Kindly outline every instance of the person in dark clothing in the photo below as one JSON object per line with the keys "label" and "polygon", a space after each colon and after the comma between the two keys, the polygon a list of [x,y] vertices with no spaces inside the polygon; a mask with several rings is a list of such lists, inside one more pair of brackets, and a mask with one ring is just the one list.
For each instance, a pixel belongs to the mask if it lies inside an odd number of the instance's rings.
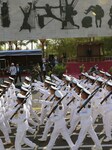
{"label": "person in dark clothing", "polygon": [[18,77],[20,82],[21,82],[21,70],[19,64],[16,64],[16,74],[15,83],[17,83]]}

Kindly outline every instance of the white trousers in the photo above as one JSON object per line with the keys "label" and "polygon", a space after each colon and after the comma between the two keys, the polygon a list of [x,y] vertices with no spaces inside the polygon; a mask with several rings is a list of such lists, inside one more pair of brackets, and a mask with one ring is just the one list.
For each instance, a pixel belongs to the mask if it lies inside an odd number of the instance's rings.
{"label": "white trousers", "polygon": [[103,115],[103,119],[104,129],[106,136],[110,139],[112,139],[111,133],[112,129],[112,111],[108,111],[110,112],[105,113],[105,115]]}
{"label": "white trousers", "polygon": [[72,119],[71,119],[69,131],[68,130],[69,134],[70,135],[71,135],[80,121],[80,116],[75,114],[75,116],[74,114]]}
{"label": "white trousers", "polygon": [[47,139],[47,136],[50,129],[53,125],[53,122],[50,121],[50,119],[48,119],[45,125],[44,131],[42,137],[43,139]]}
{"label": "white trousers", "polygon": [[17,132],[15,140],[15,150],[22,150],[21,147],[22,144],[25,144],[32,148],[33,148],[37,145],[31,141],[27,138],[26,137],[26,131],[22,130],[24,131],[20,130],[22,131]]}
{"label": "white trousers", "polygon": [[0,123],[0,129],[3,133],[5,138],[5,141],[9,143],[12,142],[10,140],[8,131],[6,126],[4,122]]}
{"label": "white trousers", "polygon": [[87,133],[87,131],[90,135],[96,146],[101,148],[101,144],[97,136],[96,132],[95,132],[93,127],[92,122],[89,118],[84,118],[86,119],[81,120],[81,130],[80,130],[78,138],[75,144],[76,149],[78,149],[81,145]]}
{"label": "white trousers", "polygon": [[1,138],[0,140],[0,150],[5,150],[4,146],[3,145]]}
{"label": "white trousers", "polygon": [[74,145],[68,133],[68,129],[66,127],[58,128],[55,126],[54,125],[54,129],[51,135],[50,141],[49,142],[47,146],[47,150],[52,150],[54,144],[56,140],[60,133],[62,135],[69,145],[71,149],[73,149]]}
{"label": "white trousers", "polygon": [[44,108],[42,108],[40,118],[40,125],[44,123],[44,120],[47,114],[47,110]]}

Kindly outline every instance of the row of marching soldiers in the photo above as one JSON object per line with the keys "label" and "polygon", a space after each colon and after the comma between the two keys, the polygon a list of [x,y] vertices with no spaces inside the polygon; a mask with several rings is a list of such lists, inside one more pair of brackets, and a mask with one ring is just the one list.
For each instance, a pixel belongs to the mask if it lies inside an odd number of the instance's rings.
{"label": "row of marching soldiers", "polygon": [[[48,144],[44,149],[50,150],[52,149],[58,136],[61,134],[63,139],[66,140],[69,146],[73,150],[78,150],[82,143],[87,133],[89,133],[95,144],[94,149],[101,150],[102,148],[100,141],[97,136],[94,130],[94,123],[99,114],[103,119],[104,129],[106,136],[105,143],[112,140],[111,134],[111,130],[112,126],[111,127],[112,103],[112,84],[111,75],[107,73],[100,71],[98,75],[91,76],[86,73],[82,73],[80,80],[75,78],[75,77],[64,75],[62,80],[55,76],[56,75],[51,75],[51,77],[46,77],[44,83],[37,81],[31,84],[31,79],[25,76],[25,80],[22,85],[20,91],[16,89],[13,83],[14,79],[11,77],[0,86],[0,90],[1,94],[0,99],[1,99],[0,104],[0,113],[1,117],[0,124],[0,128],[4,135],[6,142],[3,144],[11,144],[11,141],[9,135],[12,131],[10,126],[11,124],[16,125],[17,129],[15,140],[15,150],[21,150],[22,145],[25,144],[34,149],[34,150],[38,150],[38,146],[26,137],[26,131],[32,133],[35,138],[38,133],[39,126],[44,124],[45,126],[42,137],[39,141],[47,141],[47,136],[52,126],[53,130],[51,133],[50,140]],[[71,136],[79,123],[81,127],[78,138],[75,142],[71,140]],[[39,115],[34,111],[32,107],[32,103],[37,104],[41,103],[41,110]],[[37,99],[32,100],[32,86],[34,91],[37,91],[38,95]],[[2,141],[0,141],[1,145],[0,146],[0,150],[4,150]],[[69,122],[65,122],[67,116],[70,112],[69,118]],[[68,123],[69,127],[68,129],[67,123]],[[32,128],[33,125],[36,128]]]}
{"label": "row of marching soldiers", "polygon": [[[39,124],[39,118],[38,116],[32,108],[32,101],[31,84],[31,80],[29,77],[25,77],[25,79],[22,85],[20,90],[16,88],[14,84],[13,85],[14,79],[15,78],[9,77],[8,80],[3,82],[4,83],[0,85],[0,129],[3,134],[5,139],[5,144],[0,138],[0,150],[5,150],[4,146],[12,146],[12,142],[9,135],[11,133],[13,133],[11,129],[11,125],[13,125],[16,127],[15,142],[14,144],[15,150],[21,150],[22,143],[23,144],[25,144],[36,150],[38,149],[38,146],[27,138],[26,136],[26,132],[28,131],[33,134],[35,134]],[[29,126],[29,124],[32,124],[32,126]],[[32,128],[33,125],[36,128]],[[35,120],[31,118],[35,118],[36,122]]]}
{"label": "row of marching soldiers", "polygon": [[[63,76],[62,80],[57,77],[58,76],[52,75],[50,76],[52,77],[47,76],[45,81],[43,83],[39,81],[34,81],[36,82],[31,85],[35,88],[33,89],[42,95],[33,101],[35,102],[33,103],[40,103],[41,105],[40,118],[40,124],[38,125],[45,125],[45,127],[43,131],[42,137],[38,140],[42,142],[46,141],[49,132],[51,133],[49,142],[47,146],[43,149],[52,150],[56,140],[58,137],[61,138],[59,135],[61,134],[62,138],[63,139],[67,142],[71,150],[78,150],[79,148],[82,144],[85,137],[88,132],[95,144],[92,149],[98,150],[102,150],[102,148],[100,140],[97,135],[94,129],[94,124],[96,120],[99,115],[102,117],[104,128],[104,130],[106,137],[103,142],[107,142],[112,140],[111,132],[112,126],[111,122],[112,114],[112,77],[109,73],[101,71],[100,70],[98,74],[89,75],[88,73],[82,73],[81,76],[81,80],[77,79],[74,77],[63,74]],[[80,125],[80,131],[78,137],[76,141],[72,141],[71,136],[76,130],[76,126]],[[68,115],[69,113],[69,121],[65,121],[68,116]],[[50,132],[50,130],[52,126],[54,131]]]}

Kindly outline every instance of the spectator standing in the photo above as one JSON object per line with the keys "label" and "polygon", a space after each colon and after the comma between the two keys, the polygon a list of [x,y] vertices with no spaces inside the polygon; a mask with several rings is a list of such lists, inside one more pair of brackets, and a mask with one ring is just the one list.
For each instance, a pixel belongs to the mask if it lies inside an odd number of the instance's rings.
{"label": "spectator standing", "polygon": [[43,62],[42,68],[43,74],[44,79],[45,79],[46,73],[46,64]]}
{"label": "spectator standing", "polygon": [[43,82],[42,75],[42,70],[39,64],[36,64],[33,68],[31,72],[32,80],[33,81],[35,80],[33,79],[41,80],[39,81]]}
{"label": "spectator standing", "polygon": [[59,64],[58,63],[58,59],[57,56],[54,57],[55,65]]}
{"label": "spectator standing", "polygon": [[85,67],[83,63],[79,68],[80,68],[80,73],[85,72]]}
{"label": "spectator standing", "polygon": [[19,65],[20,64],[16,64],[16,74],[15,83],[17,83],[18,77],[20,82],[21,82],[21,69]]}
{"label": "spectator standing", "polygon": [[10,74],[10,76],[15,79],[16,75],[16,68],[14,64],[15,63],[11,63],[10,70],[9,68]]}

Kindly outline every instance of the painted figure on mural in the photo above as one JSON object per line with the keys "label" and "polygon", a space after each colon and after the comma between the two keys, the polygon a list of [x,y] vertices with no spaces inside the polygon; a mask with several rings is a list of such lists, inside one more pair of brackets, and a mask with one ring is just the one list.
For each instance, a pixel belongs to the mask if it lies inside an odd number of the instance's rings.
{"label": "painted figure on mural", "polygon": [[7,2],[3,2],[2,4],[1,11],[1,18],[2,26],[5,27],[9,27],[10,25],[10,21],[9,12],[8,3]]}
{"label": "painted figure on mural", "polygon": [[28,3],[29,6],[24,9],[20,6],[20,8],[23,13],[24,17],[22,26],[20,27],[20,31],[26,29],[30,30],[28,31],[31,32],[31,26],[28,21],[28,20],[30,16],[32,5],[32,3]]}
{"label": "painted figure on mural", "polygon": [[110,9],[109,16],[111,17],[109,21],[108,22],[109,28],[112,29],[112,5]]}
{"label": "painted figure on mural", "polygon": [[46,12],[47,13],[43,15],[39,15],[38,13],[38,22],[40,27],[43,28],[45,25],[45,20],[44,22],[46,16],[47,17],[53,18],[50,22],[54,19],[55,19],[62,22],[62,20],[60,18],[56,17],[57,16],[53,14],[52,9],[57,9],[60,7],[58,6],[54,6],[54,7],[49,5],[49,4],[44,5],[46,6],[38,7],[34,5],[34,9],[44,9]]}
{"label": "painted figure on mural", "polygon": [[[63,2],[60,0],[60,2],[59,6],[49,6],[51,5],[47,4],[46,5],[41,7],[37,6],[34,4],[34,10],[43,9],[46,11],[46,14],[42,15],[38,14],[38,23],[41,28],[42,28],[48,24],[55,19],[56,20],[60,21],[61,23],[62,21],[62,29],[66,28],[67,27],[67,23],[69,23],[79,29],[79,26],[78,25],[74,23],[74,18],[73,18],[76,14],[77,16],[77,11],[75,10],[74,9],[75,6],[73,6],[75,2],[76,3],[79,1],[77,0],[73,0],[69,5],[67,0],[64,1],[64,7],[62,4]],[[61,18],[60,16],[60,18],[55,15],[52,10],[54,9],[59,9],[60,13]],[[50,17],[53,19],[51,20],[45,24],[45,17]],[[64,17],[61,16],[64,15]]]}
{"label": "painted figure on mural", "polygon": [[97,6],[90,6],[85,12],[85,14],[89,14],[87,13],[92,12],[95,17],[95,21],[97,29],[99,26],[101,28],[102,23],[102,19],[104,16],[104,11],[100,5],[95,5]]}
{"label": "painted figure on mural", "polygon": [[74,20],[74,16],[78,15],[77,14],[77,11],[75,10],[74,9],[75,6],[73,6],[74,2],[79,2],[77,0],[73,0],[69,5],[67,0],[65,0],[65,6],[64,6],[59,9],[63,9],[61,11],[65,17],[64,16],[62,24],[62,28],[63,30],[66,26],[67,28],[67,23],[71,23],[71,25],[75,26],[78,30],[80,28],[79,25],[75,24]]}

